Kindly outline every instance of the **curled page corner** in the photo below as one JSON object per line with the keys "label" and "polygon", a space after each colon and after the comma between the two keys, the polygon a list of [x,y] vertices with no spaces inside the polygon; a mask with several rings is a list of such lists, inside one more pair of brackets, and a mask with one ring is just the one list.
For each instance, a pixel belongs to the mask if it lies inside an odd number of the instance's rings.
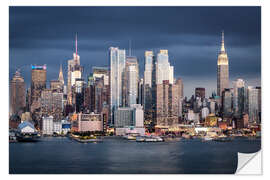
{"label": "curled page corner", "polygon": [[238,162],[237,169],[235,173],[235,174],[244,175],[252,174],[255,175],[260,175],[262,174],[261,157],[261,150],[255,153],[238,153]]}

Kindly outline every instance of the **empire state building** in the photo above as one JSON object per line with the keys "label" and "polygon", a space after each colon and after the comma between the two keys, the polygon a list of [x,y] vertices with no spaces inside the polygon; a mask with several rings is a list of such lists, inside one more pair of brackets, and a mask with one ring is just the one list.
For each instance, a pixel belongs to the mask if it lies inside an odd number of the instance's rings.
{"label": "empire state building", "polygon": [[226,88],[229,88],[229,65],[228,58],[227,54],[225,50],[224,39],[224,32],[222,32],[222,40],[220,54],[219,52],[217,64],[218,65],[217,70],[217,95],[220,96],[222,95],[222,91]]}

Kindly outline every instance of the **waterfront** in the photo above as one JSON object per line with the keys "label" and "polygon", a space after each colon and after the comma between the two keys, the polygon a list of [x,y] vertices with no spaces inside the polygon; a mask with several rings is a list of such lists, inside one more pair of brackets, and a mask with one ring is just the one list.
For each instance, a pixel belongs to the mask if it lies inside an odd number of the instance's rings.
{"label": "waterfront", "polygon": [[217,142],[213,141],[203,142],[199,139],[189,140],[182,140],[175,142],[136,143],[118,138],[105,138],[103,142],[99,143],[79,143],[66,137],[46,137],[35,143],[9,143],[9,170],[10,174],[101,174],[131,174],[135,173],[150,174],[200,174],[209,173],[214,174],[218,173],[225,174],[229,174],[234,173],[237,167],[237,152],[248,153],[257,152],[261,147],[261,139],[236,138],[230,142]]}

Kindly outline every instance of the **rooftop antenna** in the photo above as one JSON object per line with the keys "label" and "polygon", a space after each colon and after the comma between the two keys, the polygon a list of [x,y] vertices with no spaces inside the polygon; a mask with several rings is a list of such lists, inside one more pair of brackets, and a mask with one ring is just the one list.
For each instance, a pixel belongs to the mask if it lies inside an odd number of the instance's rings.
{"label": "rooftop antenna", "polygon": [[77,57],[77,32],[75,38],[75,42],[76,54],[76,59]]}
{"label": "rooftop antenna", "polygon": [[224,30],[222,30],[222,37],[221,50],[223,52],[225,52],[224,37]]}
{"label": "rooftop antenna", "polygon": [[129,56],[131,56],[131,40],[129,40]]}

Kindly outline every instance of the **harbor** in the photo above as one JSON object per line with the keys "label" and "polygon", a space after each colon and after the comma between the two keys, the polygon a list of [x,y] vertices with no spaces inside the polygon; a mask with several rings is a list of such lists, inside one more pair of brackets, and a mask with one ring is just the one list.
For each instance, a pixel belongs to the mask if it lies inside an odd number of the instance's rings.
{"label": "harbor", "polygon": [[[100,173],[111,174],[118,173],[122,174],[143,173],[147,174],[152,173],[162,174],[175,173],[213,173],[230,174],[234,173],[237,167],[237,152],[248,153],[254,153],[261,149],[261,138],[250,139],[245,137],[235,137],[232,141],[226,142],[208,141],[204,142],[199,138],[187,139],[183,138],[179,141],[149,142],[140,143],[135,141],[130,141],[117,136],[105,136],[102,143],[80,143],[69,138],[60,136],[56,137],[48,136],[46,137],[41,137],[39,141],[34,143],[9,143],[9,162],[10,160],[9,171],[12,174],[64,174],[95,174]],[[37,162],[33,167],[33,162]]]}

